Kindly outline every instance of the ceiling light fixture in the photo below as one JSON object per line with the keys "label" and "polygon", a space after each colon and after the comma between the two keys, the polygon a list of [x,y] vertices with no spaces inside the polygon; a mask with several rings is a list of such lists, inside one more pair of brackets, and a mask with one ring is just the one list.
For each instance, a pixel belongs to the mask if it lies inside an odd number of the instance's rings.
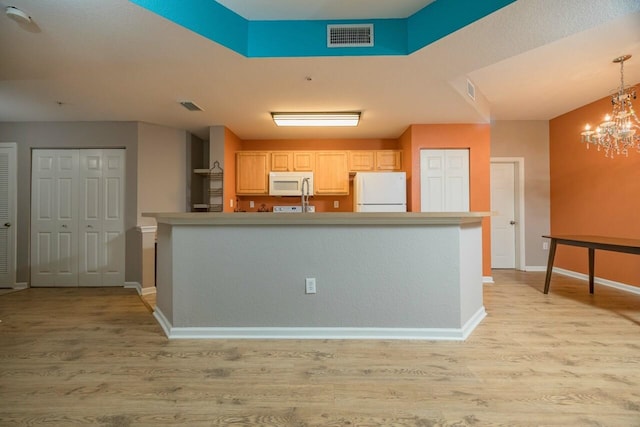
{"label": "ceiling light fixture", "polygon": [[271,114],[274,121],[277,126],[319,127],[344,126],[358,126],[361,112],[304,112],[300,113],[292,112],[272,112]]}
{"label": "ceiling light fixture", "polygon": [[21,24],[28,24],[32,22],[31,18],[28,14],[17,8],[13,6],[9,6],[5,8],[5,12],[8,17]]}
{"label": "ceiling light fixture", "polygon": [[623,154],[628,157],[628,148],[635,148],[640,152],[640,122],[633,108],[632,100],[635,100],[637,96],[635,87],[625,87],[624,82],[624,61],[630,59],[632,55],[624,55],[614,59],[613,63],[620,63],[620,86],[617,92],[613,95],[611,100],[613,107],[613,111],[611,115],[607,114],[595,131],[591,129],[590,124],[585,125],[585,130],[581,133],[582,137],[582,142],[587,143],[587,148],[591,145],[596,145],[598,150],[604,147],[606,157],[613,158],[615,154]]}

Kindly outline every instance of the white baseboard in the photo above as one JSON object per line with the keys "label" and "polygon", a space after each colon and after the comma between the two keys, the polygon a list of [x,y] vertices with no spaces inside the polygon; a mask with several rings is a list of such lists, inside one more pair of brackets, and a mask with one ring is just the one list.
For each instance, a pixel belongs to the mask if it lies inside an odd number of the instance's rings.
{"label": "white baseboard", "polygon": [[169,339],[353,339],[406,340],[440,340],[461,341],[467,338],[486,316],[486,312],[483,306],[460,328],[378,328],[326,327],[173,327],[157,306],[153,314]]}
{"label": "white baseboard", "polygon": [[133,288],[137,291],[138,295],[148,295],[155,294],[156,292],[156,287],[148,287],[144,288],[140,283],[136,282],[125,282],[124,288]]}
{"label": "white baseboard", "polygon": [[[609,287],[628,292],[633,294],[640,295],[640,287],[613,281],[597,277],[594,277],[594,283],[597,284]],[[583,280],[588,281],[589,277],[588,274],[585,274],[573,271],[560,268],[554,267],[552,272],[559,274]]]}
{"label": "white baseboard", "polygon": [[483,284],[491,284],[495,283],[493,277],[491,276],[483,276]]}
{"label": "white baseboard", "polygon": [[525,266],[524,272],[546,272],[546,266]]}
{"label": "white baseboard", "polygon": [[12,287],[13,289],[20,290],[26,289],[29,287],[27,282],[17,282]]}

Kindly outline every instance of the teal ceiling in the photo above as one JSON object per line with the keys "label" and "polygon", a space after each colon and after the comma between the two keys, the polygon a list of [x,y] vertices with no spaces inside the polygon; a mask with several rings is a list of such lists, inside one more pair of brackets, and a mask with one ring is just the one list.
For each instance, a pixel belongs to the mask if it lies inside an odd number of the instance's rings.
{"label": "teal ceiling", "polygon": [[[213,0],[129,0],[140,6],[247,57],[280,57],[408,55],[511,3],[516,0],[437,0],[407,18],[401,19],[334,20],[268,21],[250,21]],[[374,47],[327,47],[327,24],[360,24],[374,24]]]}

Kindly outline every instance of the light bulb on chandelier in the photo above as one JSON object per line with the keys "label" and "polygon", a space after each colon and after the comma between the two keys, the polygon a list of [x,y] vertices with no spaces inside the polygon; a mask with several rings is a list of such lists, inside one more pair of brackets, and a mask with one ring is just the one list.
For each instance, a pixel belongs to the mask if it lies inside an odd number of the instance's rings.
{"label": "light bulb on chandelier", "polygon": [[615,154],[628,156],[629,149],[636,148],[640,153],[640,122],[633,108],[632,100],[636,100],[636,87],[625,87],[624,82],[624,61],[629,59],[632,55],[624,55],[614,59],[613,63],[620,63],[620,86],[617,92],[613,95],[611,100],[613,107],[613,111],[611,115],[607,114],[604,119],[595,130],[591,130],[591,126],[587,124],[584,131],[581,134],[583,142],[587,144],[587,149],[591,145],[597,146],[598,151],[603,148],[607,157],[613,158]]}

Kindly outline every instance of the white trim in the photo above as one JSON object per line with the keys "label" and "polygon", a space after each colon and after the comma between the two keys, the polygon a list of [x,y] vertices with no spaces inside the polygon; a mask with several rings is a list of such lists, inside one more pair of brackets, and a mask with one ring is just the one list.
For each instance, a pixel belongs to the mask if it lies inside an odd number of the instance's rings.
{"label": "white trim", "polygon": [[483,283],[486,284],[491,284],[495,283],[493,277],[491,276],[483,276]]}
{"label": "white trim", "polygon": [[546,266],[525,266],[525,267],[524,271],[529,272],[546,272]]}
{"label": "white trim", "polygon": [[140,225],[136,227],[137,231],[138,231],[142,233],[156,233],[157,229],[157,226],[153,225]]}
{"label": "white trim", "polygon": [[154,311],[154,316],[169,339],[364,339],[397,340],[442,340],[461,341],[467,338],[486,316],[486,312],[483,306],[460,328],[380,328],[332,327],[173,327],[158,307]]}
{"label": "white trim", "polygon": [[[594,277],[594,283],[605,286],[613,288],[634,294],[640,295],[640,287],[635,286],[609,280],[597,277]],[[583,280],[588,281],[589,276],[586,274],[564,269],[560,268],[554,267],[552,272],[559,274]]]}
{"label": "white trim", "polygon": [[23,290],[28,288],[28,282],[16,282],[12,288],[18,290]]}
{"label": "white trim", "polygon": [[125,282],[124,284],[124,288],[132,288],[136,290],[139,295],[142,295],[141,290],[142,292],[142,287],[140,283],[136,282]]}
{"label": "white trim", "polygon": [[526,245],[525,236],[525,184],[524,157],[490,157],[490,163],[513,163],[516,170],[516,177],[517,182],[515,183],[516,189],[516,224],[517,228],[516,241],[516,269],[526,271],[526,264],[525,249]]}

